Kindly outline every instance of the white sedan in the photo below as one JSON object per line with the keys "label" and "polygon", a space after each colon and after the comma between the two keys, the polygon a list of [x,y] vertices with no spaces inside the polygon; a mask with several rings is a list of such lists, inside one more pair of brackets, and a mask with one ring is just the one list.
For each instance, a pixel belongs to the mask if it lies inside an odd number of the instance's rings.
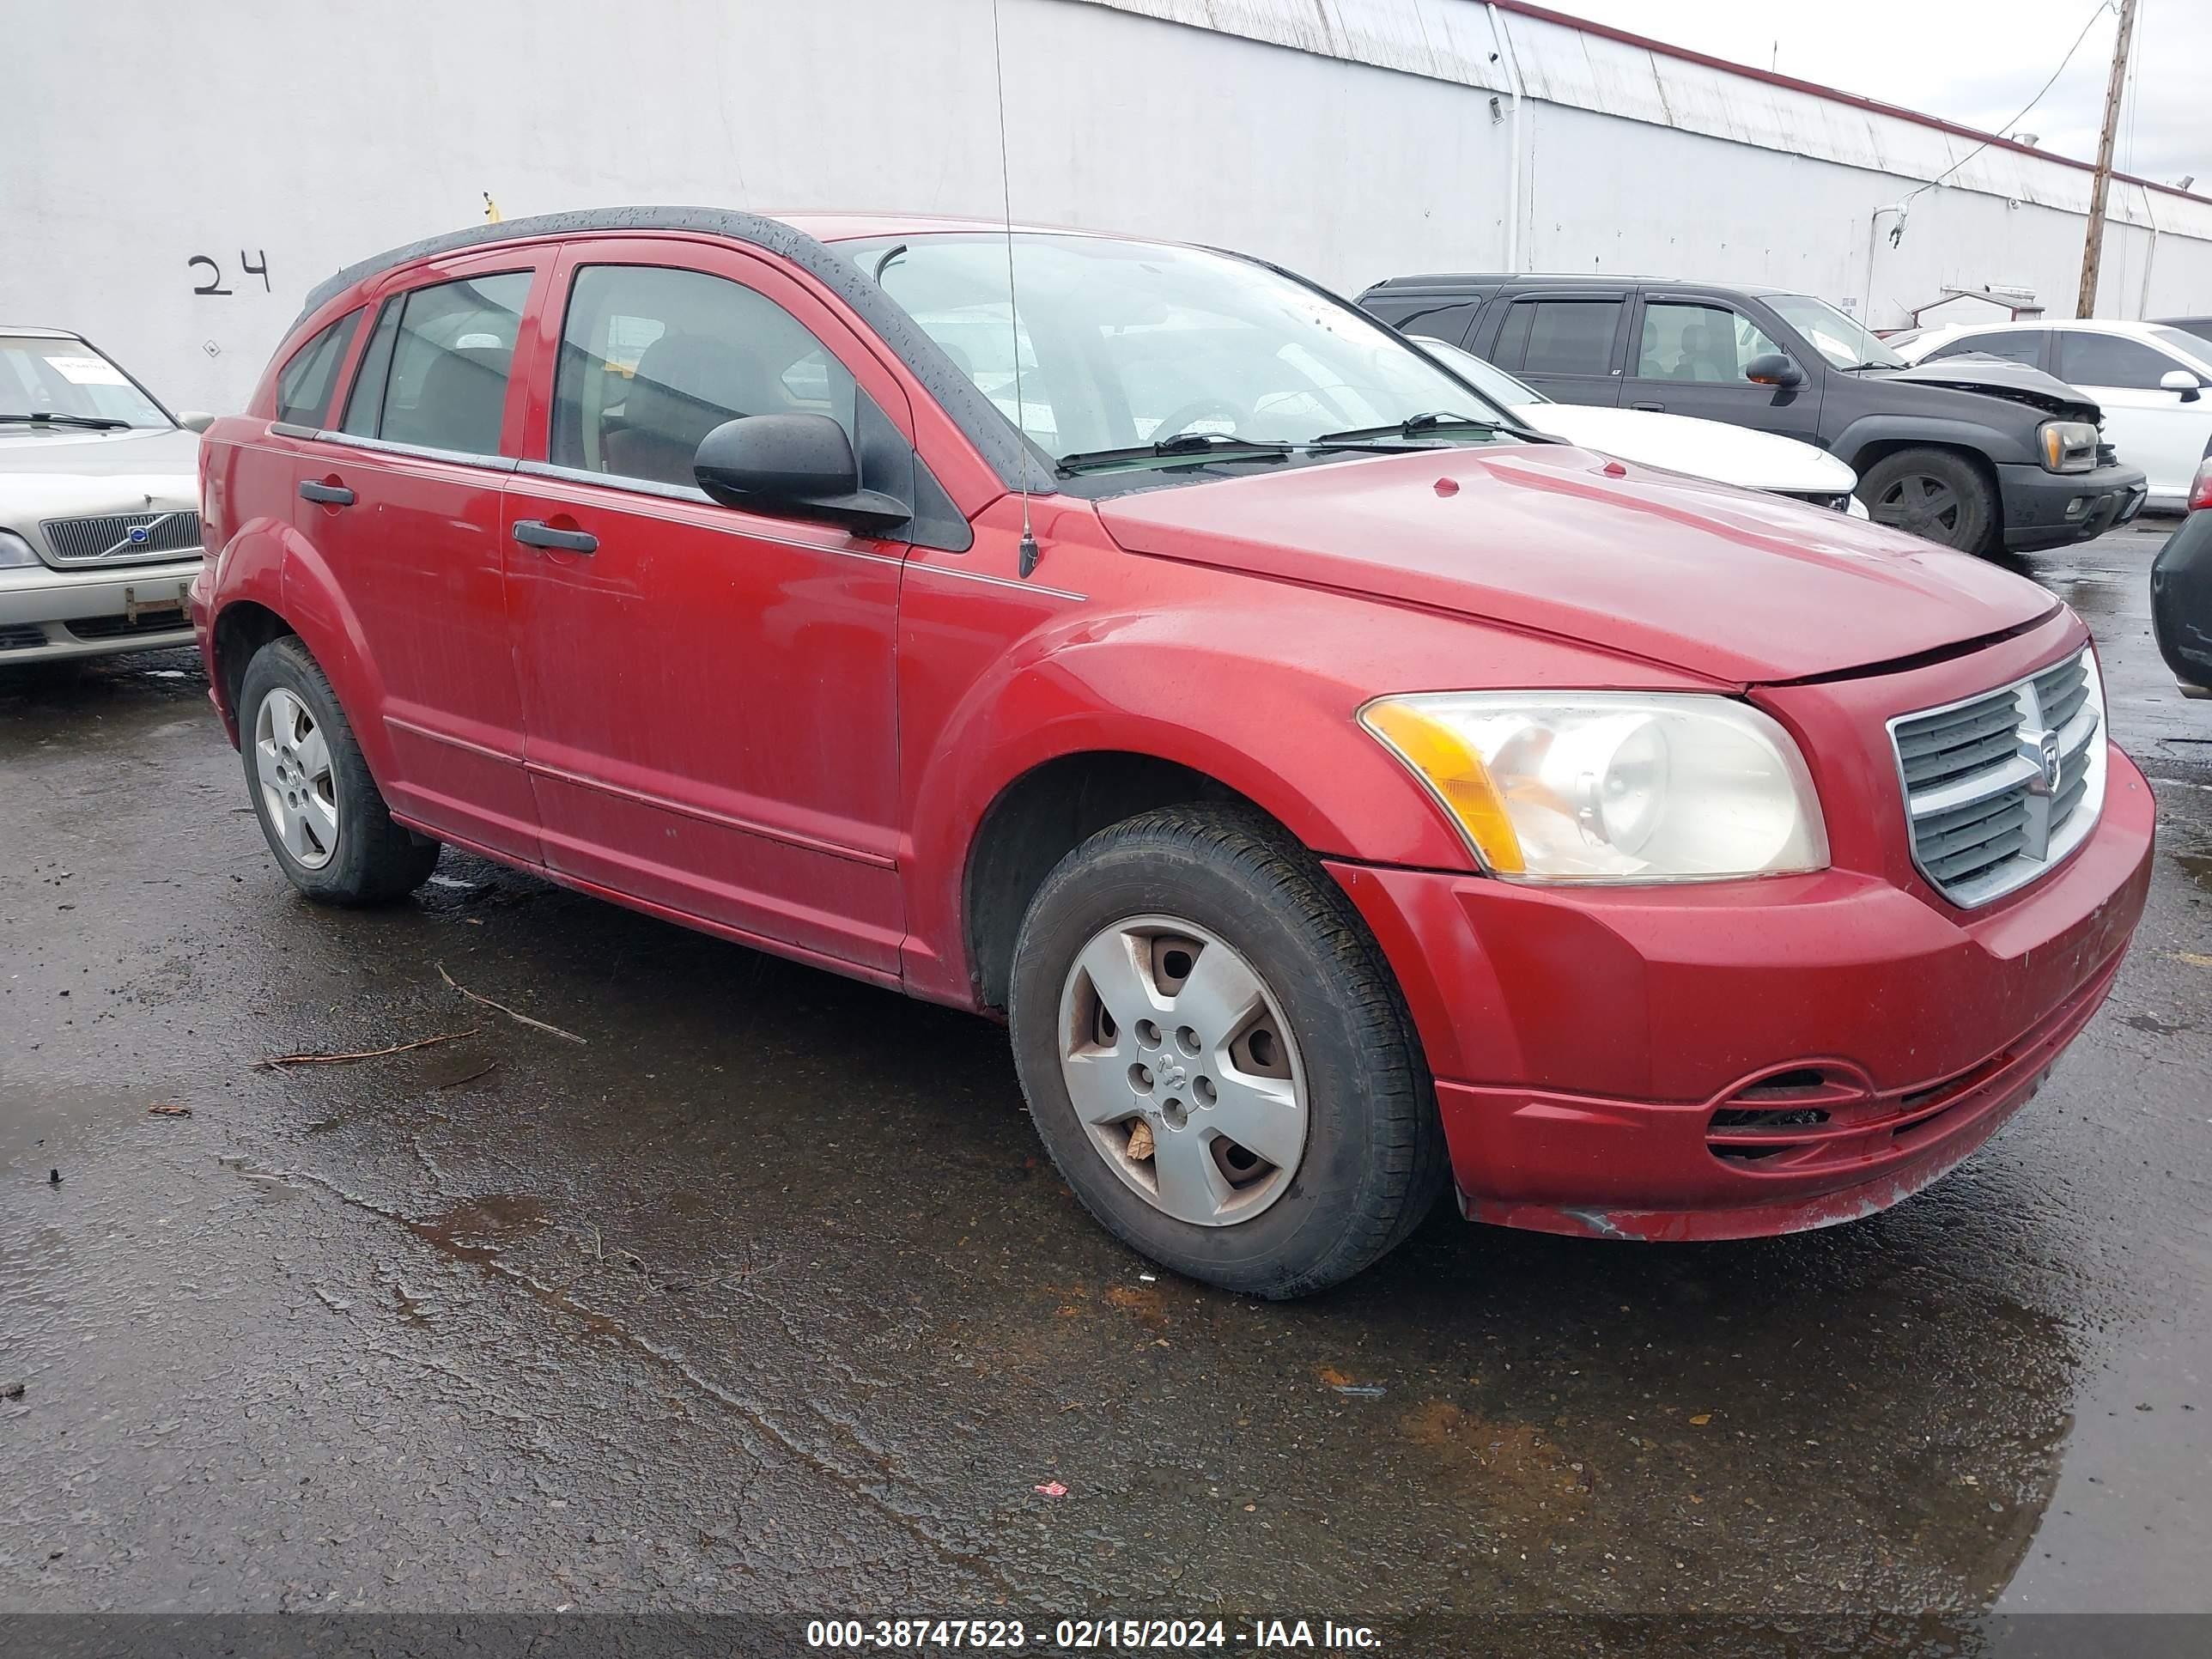
{"label": "white sedan", "polygon": [[2184,507],[2194,473],[2212,449],[2212,398],[2203,394],[2212,383],[2212,342],[2168,325],[2104,319],[2045,319],[2021,322],[1953,325],[1929,330],[1895,349],[1911,363],[1977,354],[1996,356],[2035,366],[2077,388],[2103,410],[2103,434],[2124,464],[2142,467],[2147,477],[2148,505],[2172,509]]}
{"label": "white sedan", "polygon": [[1661,412],[1557,403],[1461,347],[1426,337],[1409,337],[1412,342],[1534,428],[1584,447],[1632,461],[1729,484],[1779,494],[1865,519],[1869,512],[1854,494],[1857,477],[1851,467],[1831,453],[1801,441],[1715,421]]}

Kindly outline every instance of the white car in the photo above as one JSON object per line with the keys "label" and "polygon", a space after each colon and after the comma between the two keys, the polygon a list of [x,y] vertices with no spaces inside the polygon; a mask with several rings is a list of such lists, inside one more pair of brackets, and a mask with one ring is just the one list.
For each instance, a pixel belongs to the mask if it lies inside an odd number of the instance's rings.
{"label": "white car", "polygon": [[2212,399],[2203,393],[2212,384],[2212,341],[2165,324],[2098,319],[2045,319],[2021,322],[1954,325],[1929,329],[1896,349],[1913,364],[1979,353],[2030,364],[2077,388],[2103,410],[2103,436],[2122,463],[2144,469],[2149,506],[2179,510],[2186,501],[2191,479],[2212,448]]}
{"label": "white car", "polygon": [[193,641],[185,597],[203,559],[196,475],[198,434],[212,416],[175,415],[82,337],[61,330],[0,325],[0,670],[32,662],[186,645]]}
{"label": "white car", "polygon": [[1869,511],[1854,494],[1857,477],[1849,464],[1802,441],[1715,421],[1661,412],[1557,403],[1462,347],[1415,335],[1410,340],[1535,428],[1584,447],[1632,461],[1729,484],[1780,494],[1865,520]]}

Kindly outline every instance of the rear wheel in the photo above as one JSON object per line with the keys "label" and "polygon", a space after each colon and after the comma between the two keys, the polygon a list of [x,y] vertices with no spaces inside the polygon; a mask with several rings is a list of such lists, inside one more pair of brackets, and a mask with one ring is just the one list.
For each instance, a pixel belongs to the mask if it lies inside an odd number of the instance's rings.
{"label": "rear wheel", "polygon": [[1999,520],[1997,495],[1990,478],[1971,461],[1951,451],[1913,447],[1884,457],[1865,471],[1857,492],[1874,520],[1963,551],[1979,554],[1993,549]]}
{"label": "rear wheel", "polygon": [[1188,806],[1150,812],[1094,835],[1048,875],[1029,909],[1017,946],[1009,1006],[1016,1061],[1041,1139],[1081,1201],[1117,1237],[1176,1272],[1236,1291],[1285,1298],[1324,1288],[1358,1273],[1404,1240],[1443,1188],[1446,1165],[1431,1085],[1396,984],[1347,899],[1310,857],[1261,818],[1232,809]]}
{"label": "rear wheel", "polygon": [[289,879],[302,894],[321,902],[350,905],[388,902],[407,895],[428,878],[439,857],[439,843],[414,836],[392,821],[333,691],[318,664],[296,636],[285,636],[263,646],[247,665],[240,695],[240,749],[251,799],[268,843]]}

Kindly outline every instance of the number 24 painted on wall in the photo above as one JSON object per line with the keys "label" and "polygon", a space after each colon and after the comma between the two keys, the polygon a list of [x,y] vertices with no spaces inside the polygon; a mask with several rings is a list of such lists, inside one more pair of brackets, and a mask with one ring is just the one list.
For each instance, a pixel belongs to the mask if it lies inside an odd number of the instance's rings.
{"label": "number 24 painted on wall", "polygon": [[[235,291],[223,285],[222,268],[215,258],[204,255],[196,255],[188,259],[188,270],[205,266],[209,273],[208,280],[194,288],[193,294],[209,295],[230,295]],[[264,291],[273,291],[268,275],[265,250],[256,250],[256,257],[261,263],[256,264],[241,250],[239,255],[242,273],[246,276],[259,276],[264,283]]]}

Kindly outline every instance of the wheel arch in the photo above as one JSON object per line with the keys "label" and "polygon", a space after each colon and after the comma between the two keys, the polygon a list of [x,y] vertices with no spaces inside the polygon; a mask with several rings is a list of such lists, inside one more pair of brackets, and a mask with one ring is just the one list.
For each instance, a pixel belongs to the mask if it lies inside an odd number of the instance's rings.
{"label": "wheel arch", "polygon": [[1068,752],[1036,764],[1009,781],[985,809],[969,846],[962,881],[962,935],[977,1000],[988,1009],[1004,1009],[1011,978],[1015,941],[1032,899],[1051,872],[1071,851],[1103,829],[1157,807],[1199,802],[1236,805],[1257,815],[1288,839],[1296,839],[1276,816],[1239,790],[1196,768],[1156,755],[1125,750],[1087,750]]}

